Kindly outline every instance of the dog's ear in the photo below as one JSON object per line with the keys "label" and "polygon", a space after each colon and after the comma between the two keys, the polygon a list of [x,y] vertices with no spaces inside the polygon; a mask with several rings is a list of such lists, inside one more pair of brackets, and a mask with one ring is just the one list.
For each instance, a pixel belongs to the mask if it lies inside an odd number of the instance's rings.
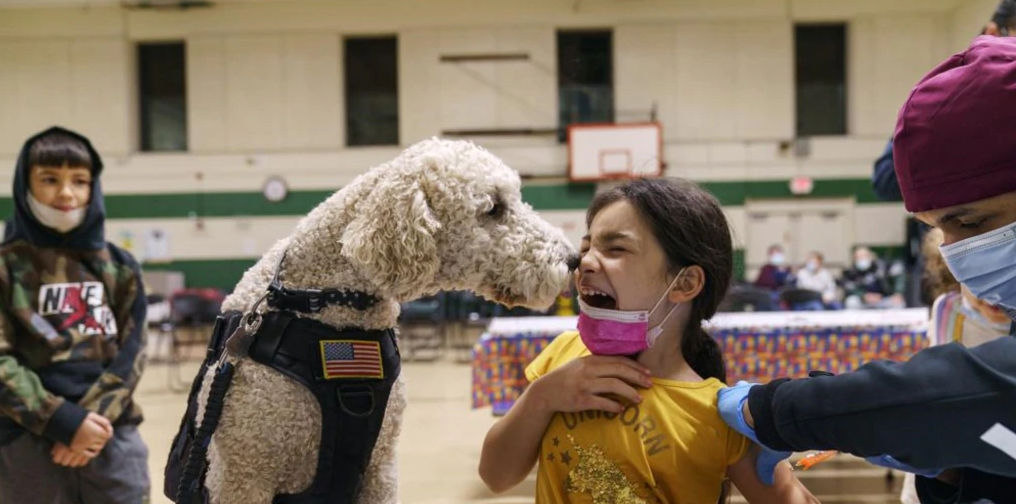
{"label": "dog's ear", "polygon": [[342,234],[342,255],[381,289],[381,293],[393,296],[401,300],[432,282],[439,268],[435,234],[442,226],[434,216],[423,191],[417,183],[403,186],[396,182],[389,185],[384,184],[374,189],[368,197],[357,206],[358,215],[351,221]]}

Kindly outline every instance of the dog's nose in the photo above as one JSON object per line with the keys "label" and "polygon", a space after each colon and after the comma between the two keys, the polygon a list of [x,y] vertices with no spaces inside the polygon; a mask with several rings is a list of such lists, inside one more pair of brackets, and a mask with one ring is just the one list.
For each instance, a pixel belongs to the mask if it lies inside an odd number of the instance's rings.
{"label": "dog's nose", "polygon": [[569,256],[566,263],[570,271],[574,272],[573,271],[577,270],[580,264],[581,258],[577,253]]}

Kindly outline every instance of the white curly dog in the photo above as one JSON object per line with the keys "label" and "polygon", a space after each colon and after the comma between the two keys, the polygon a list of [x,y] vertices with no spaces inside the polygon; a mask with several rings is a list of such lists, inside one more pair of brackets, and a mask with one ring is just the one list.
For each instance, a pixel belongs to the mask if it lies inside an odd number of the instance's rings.
{"label": "white curly dog", "polygon": [[[324,201],[300,221],[292,234],[276,243],[244,276],[223,305],[223,310],[247,310],[264,294],[285,249],[287,255],[279,278],[289,288],[343,288],[370,293],[383,300],[366,311],[331,306],[312,316],[326,324],[374,329],[396,328],[400,303],[445,290],[470,290],[505,305],[547,308],[567,285],[576,251],[561,231],[544,221],[521,199],[519,175],[489,152],[469,142],[433,139],[411,146],[393,160],[368,171]],[[321,412],[318,401],[304,386],[270,368],[244,358],[236,370],[217,429],[209,446],[206,485],[213,504],[269,504],[276,494],[298,493],[308,488],[315,475],[320,437]],[[379,436],[368,467],[358,502],[364,504],[398,503],[396,450],[407,397],[401,376],[393,386]],[[208,371],[198,400],[205,405],[212,371]],[[205,414],[201,406],[197,418]]]}

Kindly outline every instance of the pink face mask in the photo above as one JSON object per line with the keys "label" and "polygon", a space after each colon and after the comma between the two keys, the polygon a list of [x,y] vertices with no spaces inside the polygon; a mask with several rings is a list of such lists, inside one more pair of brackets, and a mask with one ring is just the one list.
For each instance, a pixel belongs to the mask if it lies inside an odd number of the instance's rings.
{"label": "pink face mask", "polygon": [[679,305],[675,304],[661,322],[654,327],[649,328],[649,318],[663,302],[676,281],[681,276],[682,270],[666,290],[652,310],[626,311],[593,307],[586,304],[579,298],[580,311],[577,328],[583,342],[593,355],[633,355],[650,348],[662,332],[664,323],[674,312]]}

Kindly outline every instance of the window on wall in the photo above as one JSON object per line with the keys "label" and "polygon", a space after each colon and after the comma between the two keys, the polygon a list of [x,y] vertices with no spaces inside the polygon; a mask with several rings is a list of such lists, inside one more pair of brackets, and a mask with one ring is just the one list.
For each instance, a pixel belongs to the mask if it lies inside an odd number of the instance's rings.
{"label": "window on wall", "polygon": [[397,37],[372,37],[368,38],[348,38],[344,42],[345,94],[346,122],[346,144],[350,146],[399,145],[398,82]]}
{"label": "window on wall", "polygon": [[847,131],[846,46],[846,24],[823,24],[819,25],[799,25],[795,27],[796,111],[796,128],[798,137],[825,135],[845,135]]}
{"label": "window on wall", "polygon": [[614,122],[612,32],[600,30],[597,31],[558,31],[557,37],[558,84],[559,104],[559,140],[566,140],[568,124],[580,123]]}
{"label": "window on wall", "polygon": [[138,46],[138,64],[140,107],[140,146],[142,151],[187,151],[187,119],[185,59],[186,55],[184,42],[142,44]]}

